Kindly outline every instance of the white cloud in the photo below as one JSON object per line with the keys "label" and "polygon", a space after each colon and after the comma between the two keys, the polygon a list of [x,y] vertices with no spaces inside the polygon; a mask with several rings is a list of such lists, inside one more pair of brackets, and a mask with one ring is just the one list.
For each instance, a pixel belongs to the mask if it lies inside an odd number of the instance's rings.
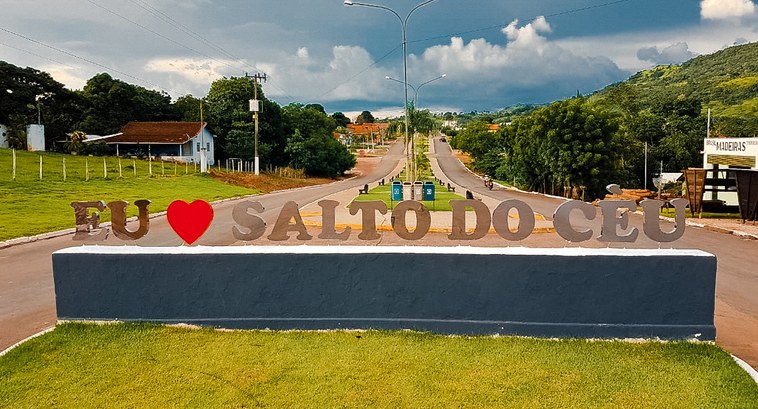
{"label": "white cloud", "polygon": [[686,43],[690,52],[697,55],[709,54],[729,46],[739,43],[758,41],[758,33],[746,22],[739,22],[731,24],[705,23],[673,29],[666,29],[598,36],[577,37],[562,39],[555,43],[578,54],[587,54],[594,53],[608,57],[616,63],[621,69],[634,72],[649,68],[656,64],[650,61],[641,59],[638,55],[639,50],[643,48],[654,47],[658,50],[663,50],[675,43]]}
{"label": "white cloud", "polygon": [[224,72],[228,72],[230,65],[237,62],[208,59],[178,58],[157,58],[147,62],[144,68],[148,71],[173,74],[178,75],[197,84],[208,84],[224,76]]}
{"label": "white cloud", "polygon": [[753,16],[756,12],[756,5],[750,0],[702,0],[700,4],[701,8],[701,18],[705,19],[714,20],[745,17]]}
{"label": "white cloud", "polygon": [[686,42],[680,42],[659,50],[659,47],[648,47],[642,48],[637,51],[637,58],[643,61],[649,61],[658,64],[677,64],[688,60],[696,56],[696,54],[690,51]]}
{"label": "white cloud", "polygon": [[448,45],[435,46],[426,50],[420,58],[412,58],[420,70],[425,68],[430,75],[433,71],[426,67],[470,83],[489,82],[495,87],[512,87],[543,86],[563,82],[572,82],[569,86],[575,91],[577,86],[604,85],[609,81],[619,80],[620,69],[607,58],[578,55],[548,40],[542,33],[549,33],[551,29],[549,23],[541,17],[521,27],[514,21],[502,30],[508,41],[506,45],[492,44],[483,39],[475,39],[466,44],[460,37],[453,37]]}
{"label": "white cloud", "polygon": [[266,87],[267,95],[281,97],[296,92],[294,96],[302,102],[314,100],[325,101],[362,99],[382,97],[387,94],[387,86],[384,82],[384,76],[391,73],[374,66],[374,61],[364,48],[353,46],[334,46],[328,60],[311,55],[307,48],[301,47],[293,54],[285,55],[257,65],[271,76],[270,86]]}

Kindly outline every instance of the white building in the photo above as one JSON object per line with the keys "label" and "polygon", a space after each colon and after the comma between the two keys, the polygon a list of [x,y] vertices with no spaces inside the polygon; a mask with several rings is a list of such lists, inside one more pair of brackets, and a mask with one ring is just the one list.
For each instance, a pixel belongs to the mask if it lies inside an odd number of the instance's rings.
{"label": "white building", "polygon": [[215,136],[206,128],[205,123],[195,122],[128,122],[118,134],[96,138],[88,138],[87,142],[103,141],[109,145],[115,146],[118,155],[134,155],[138,154],[148,155],[153,157],[192,163],[200,163],[200,152],[203,147],[206,151],[207,164],[212,166],[215,162]]}
{"label": "white building", "polygon": [[27,151],[45,151],[45,132],[44,125],[38,124],[32,124],[27,126]]}

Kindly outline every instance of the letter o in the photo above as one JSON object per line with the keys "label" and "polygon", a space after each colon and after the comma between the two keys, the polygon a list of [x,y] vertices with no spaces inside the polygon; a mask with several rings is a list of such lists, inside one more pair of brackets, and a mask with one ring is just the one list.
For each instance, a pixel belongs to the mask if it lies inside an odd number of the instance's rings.
{"label": "letter o", "polygon": [[[422,238],[428,233],[431,226],[431,215],[427,208],[422,203],[415,201],[403,201],[396,206],[392,213],[392,217],[394,221],[393,226],[393,230],[400,238],[407,240],[418,240]],[[406,215],[408,211],[413,211],[417,218],[416,229],[411,233],[406,226]]]}
{"label": "letter o", "polygon": [[[504,239],[514,241],[520,241],[530,236],[534,229],[535,225],[535,220],[534,213],[530,206],[524,202],[512,199],[501,202],[494,211],[492,218],[495,231]],[[516,209],[519,217],[518,231],[512,232],[509,225],[509,213],[510,209]]]}

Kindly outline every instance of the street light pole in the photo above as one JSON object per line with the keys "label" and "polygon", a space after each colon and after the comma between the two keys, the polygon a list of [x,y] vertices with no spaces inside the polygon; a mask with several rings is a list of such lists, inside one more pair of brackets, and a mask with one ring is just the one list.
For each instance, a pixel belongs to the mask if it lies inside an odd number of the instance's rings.
{"label": "street light pole", "polygon": [[[414,97],[413,102],[414,110],[418,108],[417,102],[419,90],[425,85],[435,81],[446,77],[446,73],[439,76],[431,79],[422,83],[416,87],[413,87],[412,85],[405,83],[403,84],[411,87],[414,91]],[[415,158],[415,144],[412,144],[413,148],[412,155],[414,159],[413,164],[413,174],[416,175],[417,169]],[[404,82],[388,76],[385,76],[385,79],[393,81],[400,83]],[[415,129],[413,133],[412,141],[415,141]]]}
{"label": "street light pole", "polygon": [[[410,10],[404,19],[394,10],[386,6],[357,2],[350,0],[344,0],[344,5],[349,6],[355,5],[359,6],[382,9],[390,12],[398,18],[401,24],[402,34],[403,71],[404,79],[404,103],[405,119],[404,123],[405,127],[406,161],[406,181],[411,181],[415,180],[415,175],[410,175],[412,167],[409,162],[411,161],[415,162],[415,157],[413,154],[414,142],[411,138],[409,141],[409,122],[408,99],[407,57],[407,42],[406,38],[407,30],[407,24],[410,17],[416,10],[437,0],[427,0],[420,3]],[[410,141],[410,152],[408,147]]]}
{"label": "street light pole", "polygon": [[[439,76],[429,80],[422,83],[416,87],[415,87],[410,84],[406,84],[414,90],[414,94],[415,96],[413,100],[414,106],[417,106],[418,94],[421,87],[434,81],[439,80],[446,77],[446,73]],[[385,79],[389,80],[403,84],[403,81],[393,78],[389,76],[385,76]]]}

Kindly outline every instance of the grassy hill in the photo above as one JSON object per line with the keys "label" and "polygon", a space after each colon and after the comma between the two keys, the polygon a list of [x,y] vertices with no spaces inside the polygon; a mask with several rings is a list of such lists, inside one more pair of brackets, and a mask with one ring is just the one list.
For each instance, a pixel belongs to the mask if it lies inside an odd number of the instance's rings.
{"label": "grassy hill", "polygon": [[709,55],[700,56],[679,65],[665,65],[639,72],[626,81],[612,85],[598,92],[594,97],[600,99],[614,99],[622,104],[626,101],[632,101],[639,107],[646,108],[655,106],[663,101],[679,100],[686,99],[699,101],[704,115],[709,107],[712,112],[714,133],[729,136],[753,136],[758,134],[758,42],[727,48]]}

